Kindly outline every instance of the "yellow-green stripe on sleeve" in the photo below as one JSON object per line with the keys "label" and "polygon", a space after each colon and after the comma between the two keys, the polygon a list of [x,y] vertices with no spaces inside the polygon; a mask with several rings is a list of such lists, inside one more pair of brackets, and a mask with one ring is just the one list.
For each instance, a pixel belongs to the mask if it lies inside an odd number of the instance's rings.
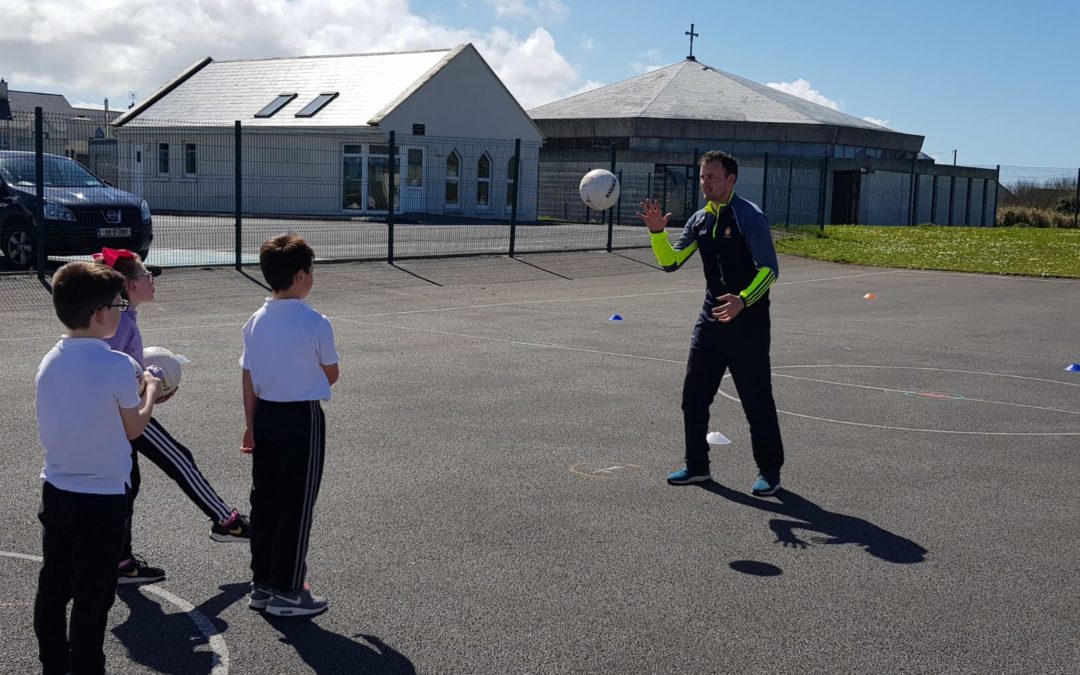
{"label": "yellow-green stripe on sleeve", "polygon": [[746,306],[748,307],[761,299],[775,281],[777,277],[774,271],[768,267],[761,267],[750,285],[739,294],[744,301]]}

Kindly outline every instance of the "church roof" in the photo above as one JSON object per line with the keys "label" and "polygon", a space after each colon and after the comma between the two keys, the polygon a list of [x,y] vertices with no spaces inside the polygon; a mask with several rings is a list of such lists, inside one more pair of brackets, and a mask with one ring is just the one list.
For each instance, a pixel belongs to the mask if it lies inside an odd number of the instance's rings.
{"label": "church roof", "polygon": [[734,122],[835,125],[880,131],[893,131],[887,128],[711,67],[694,60],[687,60],[619,82],[531,109],[529,113],[534,120],[640,118],[675,119]]}

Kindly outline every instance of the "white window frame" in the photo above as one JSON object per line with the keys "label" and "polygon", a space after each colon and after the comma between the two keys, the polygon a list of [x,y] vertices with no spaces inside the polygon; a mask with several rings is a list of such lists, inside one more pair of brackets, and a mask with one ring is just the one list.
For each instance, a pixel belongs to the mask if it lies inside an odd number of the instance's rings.
{"label": "white window frame", "polygon": [[[158,175],[169,175],[171,168],[171,144],[167,142],[159,142],[157,144],[157,150],[155,160]],[[162,163],[162,152],[164,149],[165,171],[161,171]]]}
{"label": "white window frame", "polygon": [[[456,149],[452,149],[450,153],[448,153],[446,161],[443,197],[444,210],[453,211],[461,210],[461,184],[462,162],[462,155]],[[456,187],[456,201],[452,203],[447,200],[447,188],[452,182]],[[450,160],[451,157],[456,157],[457,161],[457,171],[455,175],[451,175],[449,170]]]}
{"label": "white window frame", "polygon": [[[486,150],[478,157],[476,166],[477,170],[476,193],[476,209],[479,211],[489,211],[492,207],[491,179],[494,167],[491,155]],[[481,162],[486,160],[488,168],[487,177],[481,176],[480,168]],[[480,198],[481,185],[486,188],[486,202],[481,205]]]}

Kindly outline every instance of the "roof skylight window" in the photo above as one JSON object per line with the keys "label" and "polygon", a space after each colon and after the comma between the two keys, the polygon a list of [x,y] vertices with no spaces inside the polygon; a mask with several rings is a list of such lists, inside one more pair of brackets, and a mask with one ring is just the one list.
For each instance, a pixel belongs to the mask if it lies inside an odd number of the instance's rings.
{"label": "roof skylight window", "polygon": [[255,114],[255,118],[267,118],[271,117],[287,104],[298,96],[295,92],[290,94],[280,94],[272,101],[261,110]]}
{"label": "roof skylight window", "polygon": [[322,93],[305,106],[299,111],[295,113],[295,117],[312,117],[339,95],[338,91],[329,93]]}

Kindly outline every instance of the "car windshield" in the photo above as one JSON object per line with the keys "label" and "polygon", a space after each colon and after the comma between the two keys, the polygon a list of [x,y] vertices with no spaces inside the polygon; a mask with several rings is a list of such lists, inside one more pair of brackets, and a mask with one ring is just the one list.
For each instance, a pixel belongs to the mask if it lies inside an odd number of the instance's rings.
{"label": "car windshield", "polygon": [[[102,187],[103,183],[74,160],[52,156],[44,156],[44,183],[46,187]],[[0,157],[0,176],[11,185],[22,187],[32,187],[36,185],[35,170],[35,157],[28,156]]]}

